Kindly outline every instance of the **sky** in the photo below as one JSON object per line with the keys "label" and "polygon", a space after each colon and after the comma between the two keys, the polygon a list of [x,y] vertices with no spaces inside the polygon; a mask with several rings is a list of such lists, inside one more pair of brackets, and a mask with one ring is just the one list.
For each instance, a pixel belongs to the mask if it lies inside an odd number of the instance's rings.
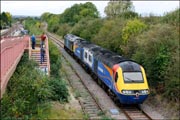
{"label": "sky", "polygon": [[[9,12],[13,15],[19,15],[36,16],[40,16],[45,12],[49,12],[55,14],[62,14],[65,9],[71,7],[73,4],[78,3],[76,4],[88,2],[86,1],[7,1],[3,0],[2,2],[1,0],[1,12],[6,11],[4,12]],[[163,14],[174,10],[177,8],[179,8],[179,1],[133,1],[133,4],[135,8],[135,12],[136,12],[144,16],[149,14],[152,13],[155,15],[165,15]],[[96,6],[99,12],[101,17],[103,17],[105,16],[104,9],[109,1],[95,1],[93,0],[89,2],[91,2]]]}

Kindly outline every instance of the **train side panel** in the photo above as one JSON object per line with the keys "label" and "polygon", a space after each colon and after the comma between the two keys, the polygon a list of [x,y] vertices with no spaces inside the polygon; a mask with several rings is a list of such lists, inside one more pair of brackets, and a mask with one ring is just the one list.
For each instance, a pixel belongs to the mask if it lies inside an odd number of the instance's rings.
{"label": "train side panel", "polygon": [[100,79],[101,80],[111,89],[113,84],[112,71],[111,69],[102,63],[103,62],[98,61],[97,74]]}
{"label": "train side panel", "polygon": [[94,58],[93,54],[89,51],[89,49],[83,47],[83,62],[86,66],[92,70],[93,70],[94,62]]}
{"label": "train side panel", "polygon": [[83,55],[81,55],[83,51],[82,48],[77,46],[78,47],[75,47],[74,53],[77,58],[80,59],[81,59],[81,56]]}

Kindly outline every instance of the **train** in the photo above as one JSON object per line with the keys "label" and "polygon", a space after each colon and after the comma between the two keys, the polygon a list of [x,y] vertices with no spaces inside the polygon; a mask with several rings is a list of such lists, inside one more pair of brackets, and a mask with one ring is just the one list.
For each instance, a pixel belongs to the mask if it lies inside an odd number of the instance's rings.
{"label": "train", "polygon": [[94,44],[78,36],[71,34],[66,34],[64,37],[64,49],[69,53],[86,69],[97,82],[100,86],[104,88],[113,99],[113,100],[117,101],[122,104],[142,104],[147,98],[150,93],[150,92],[145,72],[144,68],[136,62],[132,60],[119,55],[111,51]]}

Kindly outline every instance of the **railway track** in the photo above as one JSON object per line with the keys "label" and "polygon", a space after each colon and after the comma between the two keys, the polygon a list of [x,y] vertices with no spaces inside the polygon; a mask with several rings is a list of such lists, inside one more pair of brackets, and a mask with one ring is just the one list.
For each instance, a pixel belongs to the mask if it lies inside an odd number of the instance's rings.
{"label": "railway track", "polygon": [[19,29],[19,25],[17,24],[14,25],[5,32],[1,34],[1,38],[6,37],[12,36],[12,32],[13,33],[17,30]]}
{"label": "railway track", "polygon": [[128,119],[133,120],[152,120],[152,118],[147,114],[139,108],[136,106],[127,106],[125,107],[121,107],[121,109],[127,117]]}
{"label": "railway track", "polygon": [[[65,55],[63,55],[63,59],[65,64],[66,64],[65,70],[68,71],[67,77],[68,76],[70,76],[69,81],[70,84],[75,91],[76,95],[77,94],[79,102],[82,107],[84,113],[91,119],[99,119],[102,117],[100,116],[103,112],[103,111],[101,107],[95,97],[89,90],[86,85],[85,85],[81,79],[81,78],[76,71],[73,71],[73,68],[71,66],[67,65],[68,63],[67,59]],[[63,42],[59,40],[55,37],[49,33],[47,35],[59,46],[62,48],[64,47]]]}
{"label": "railway track", "polygon": [[[138,107],[136,106],[121,106],[120,108],[127,118],[127,119],[134,120],[152,120],[152,118],[142,110]],[[57,44],[62,48],[64,48],[64,42],[58,39],[53,35],[49,33],[48,32],[48,36]],[[80,99],[80,105],[81,103],[83,110],[84,108],[84,112],[87,113],[81,101]],[[87,96],[85,100],[86,100],[88,104],[88,100],[90,99],[91,102],[91,98],[88,98],[87,99]],[[85,93],[80,93],[83,95],[85,95]],[[86,88],[87,90],[87,87],[82,83]],[[83,86],[79,84],[78,84],[78,86]],[[92,92],[88,92],[92,95],[90,96],[94,96],[90,93]],[[77,74],[76,72],[77,76],[80,76]],[[70,82],[72,82],[71,80]],[[102,112],[102,109],[101,110]]]}

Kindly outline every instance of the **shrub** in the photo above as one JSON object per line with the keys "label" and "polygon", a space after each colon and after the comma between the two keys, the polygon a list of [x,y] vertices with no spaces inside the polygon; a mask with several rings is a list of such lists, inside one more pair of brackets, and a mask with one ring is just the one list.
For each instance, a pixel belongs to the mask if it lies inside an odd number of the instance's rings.
{"label": "shrub", "polygon": [[42,73],[36,69],[35,68],[35,64],[33,61],[29,61],[27,55],[28,54],[25,54],[22,59],[15,72],[11,78],[7,86],[7,90],[3,97],[1,101],[1,114],[2,119],[4,119],[8,117],[17,118],[26,118],[26,117],[30,118],[35,114],[37,114],[39,107],[39,105],[44,103],[48,101],[51,95],[51,91],[47,81],[48,81],[47,77],[40,74]]}
{"label": "shrub", "polygon": [[49,82],[50,87],[51,85],[51,90],[54,92],[52,93],[53,95],[51,98],[52,100],[57,101],[64,102],[68,102],[68,97],[69,95],[68,90],[66,86],[67,85],[65,81],[63,80],[60,79],[62,78],[53,78],[53,76]]}
{"label": "shrub", "polygon": [[127,43],[129,38],[131,37],[138,36],[136,35],[144,31],[147,27],[144,23],[137,19],[133,19],[135,20],[129,20],[124,28],[123,27],[122,34],[122,38],[125,44],[126,43]]}
{"label": "shrub", "polygon": [[60,74],[61,62],[61,58],[60,53],[57,47],[50,41],[49,42],[49,43],[50,58],[52,59],[50,59],[51,65],[51,78],[49,82],[50,87],[51,85],[51,90],[53,95],[51,97],[52,100],[57,100],[61,102],[66,102],[68,101],[68,97],[69,95],[66,82],[62,79]]}
{"label": "shrub", "polygon": [[59,25],[58,30],[56,33],[61,36],[63,36],[69,33],[71,29],[71,26],[65,23],[66,24]]}
{"label": "shrub", "polygon": [[60,77],[60,72],[61,64],[61,60],[60,53],[57,47],[50,41],[49,42],[49,48],[50,62],[51,66],[49,67],[51,67],[51,71],[50,72],[51,76],[56,78]]}
{"label": "shrub", "polygon": [[[158,90],[160,87],[160,83],[163,88],[158,92],[165,92],[165,95],[168,95],[171,91],[171,95],[172,95],[176,98],[175,94],[177,94],[178,85],[178,79],[177,71],[179,71],[179,68],[175,66],[179,66],[179,61],[177,57],[179,52],[178,45],[178,32],[175,28],[175,27],[165,24],[159,24],[155,26],[152,26],[149,30],[149,31],[143,33],[143,34],[136,38],[138,43],[137,49],[134,55],[133,54],[133,58],[145,67],[147,76],[149,80],[150,85]],[[167,97],[171,98],[170,97],[170,96],[166,96]]]}
{"label": "shrub", "polygon": [[99,45],[103,47],[113,51],[116,52],[120,53],[121,55],[122,51],[120,47],[121,44],[123,44],[122,37],[122,30],[126,22],[124,19],[118,18],[116,19],[107,20],[103,22],[103,26],[100,29],[98,33],[99,34],[96,34],[92,40],[94,43]]}
{"label": "shrub", "polygon": [[180,8],[177,8],[177,9],[173,11],[168,13],[162,18],[162,22],[164,23],[168,23],[175,26],[179,26],[180,16]]}

